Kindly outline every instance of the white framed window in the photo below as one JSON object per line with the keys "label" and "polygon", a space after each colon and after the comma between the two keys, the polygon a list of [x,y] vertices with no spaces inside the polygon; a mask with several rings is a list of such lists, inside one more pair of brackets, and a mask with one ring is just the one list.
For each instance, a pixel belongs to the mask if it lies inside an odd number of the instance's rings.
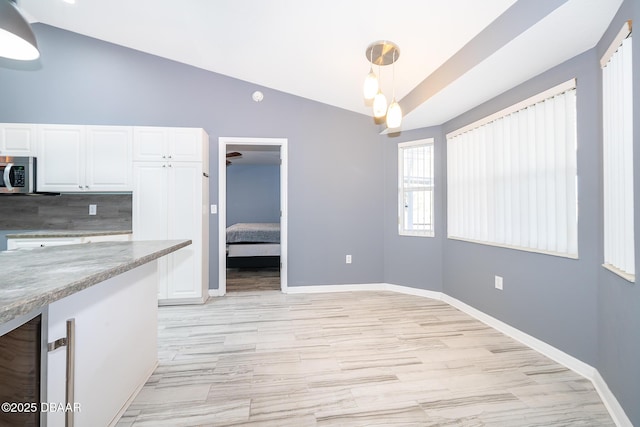
{"label": "white framed window", "polygon": [[622,29],[601,60],[603,100],[603,163],[604,267],[612,271],[630,281],[635,282],[634,219],[633,156],[632,43],[630,22],[626,22]]}
{"label": "white framed window", "polygon": [[398,144],[398,183],[399,189],[398,193],[399,203],[398,217],[399,221],[399,234],[407,236],[426,236],[430,237],[434,235],[433,219],[434,194],[433,138]]}
{"label": "white framed window", "polygon": [[578,258],[577,227],[578,214],[577,191],[576,85],[574,79],[546,91],[447,135],[447,220],[449,238],[573,258]]}

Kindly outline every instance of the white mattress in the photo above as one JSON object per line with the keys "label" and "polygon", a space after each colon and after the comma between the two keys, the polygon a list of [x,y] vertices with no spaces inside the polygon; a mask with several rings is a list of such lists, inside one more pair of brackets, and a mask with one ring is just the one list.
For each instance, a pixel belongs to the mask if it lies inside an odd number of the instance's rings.
{"label": "white mattress", "polygon": [[280,244],[266,243],[255,243],[251,244],[229,244],[227,247],[227,255],[230,257],[241,257],[264,256],[280,256]]}

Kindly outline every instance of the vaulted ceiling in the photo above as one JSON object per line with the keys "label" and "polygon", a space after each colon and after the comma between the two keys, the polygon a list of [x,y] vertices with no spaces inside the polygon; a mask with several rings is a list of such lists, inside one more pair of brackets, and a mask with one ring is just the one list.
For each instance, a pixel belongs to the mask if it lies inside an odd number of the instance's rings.
{"label": "vaulted ceiling", "polygon": [[438,125],[562,62],[593,47],[600,38],[622,2],[618,0],[325,0],[76,0],[74,5],[64,0],[20,0],[18,4],[29,19],[173,60],[334,106],[371,116],[371,108],[362,98],[362,82],[370,68],[364,51],[373,41],[390,40],[400,46],[400,56],[395,66],[395,83],[392,82],[392,66],[380,69],[383,91],[390,100],[393,88],[405,114],[402,130]]}

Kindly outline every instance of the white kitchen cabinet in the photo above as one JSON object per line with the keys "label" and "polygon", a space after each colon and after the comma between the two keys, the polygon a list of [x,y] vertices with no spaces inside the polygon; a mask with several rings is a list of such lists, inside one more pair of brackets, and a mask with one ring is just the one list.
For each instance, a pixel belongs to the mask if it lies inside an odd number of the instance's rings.
{"label": "white kitchen cabinet", "polygon": [[[160,158],[156,161],[134,161],[133,220],[133,240],[191,239],[192,244],[159,260],[159,281],[158,296],[160,304],[189,303],[202,303],[208,298],[208,195],[209,191],[208,172],[208,137],[203,130],[199,130],[201,147],[196,150],[203,156],[197,161],[176,161]],[[153,152],[153,144],[147,140],[146,154]]]}
{"label": "white kitchen cabinet", "polygon": [[[155,295],[157,271],[156,262],[152,261],[50,304],[48,310],[48,341],[52,342],[66,336],[66,321],[73,318],[75,323],[74,403],[79,406],[74,413],[74,426],[87,427],[115,425],[122,413],[145,383],[157,365],[157,307]],[[65,402],[66,364],[66,347],[61,347],[47,353],[47,402],[59,405]],[[49,427],[65,427],[65,413],[53,410],[43,413]]]}
{"label": "white kitchen cabinet", "polygon": [[85,190],[95,192],[132,191],[132,159],[133,131],[131,127],[117,126],[86,126],[86,156]]}
{"label": "white kitchen cabinet", "polygon": [[91,192],[132,191],[132,128],[117,126],[46,125],[38,125],[38,162],[37,191],[66,192]]}
{"label": "white kitchen cabinet", "polygon": [[36,156],[36,126],[32,124],[24,124],[0,123],[0,156]]}
{"label": "white kitchen cabinet", "polygon": [[[166,163],[152,162],[134,162],[133,201],[133,222],[132,226],[135,240],[148,240],[167,239],[169,234],[167,209],[169,204],[168,189],[169,174]],[[158,300],[167,299],[167,268],[168,256],[158,260],[158,269],[163,273],[158,276]]]}
{"label": "white kitchen cabinet", "polygon": [[203,130],[199,128],[177,128],[155,127],[134,127],[134,161],[170,161],[174,162],[193,161],[201,161],[203,158]]}
{"label": "white kitchen cabinet", "polygon": [[85,131],[84,126],[68,125],[40,125],[38,128],[37,191],[83,191],[85,167],[84,156],[84,143]]}

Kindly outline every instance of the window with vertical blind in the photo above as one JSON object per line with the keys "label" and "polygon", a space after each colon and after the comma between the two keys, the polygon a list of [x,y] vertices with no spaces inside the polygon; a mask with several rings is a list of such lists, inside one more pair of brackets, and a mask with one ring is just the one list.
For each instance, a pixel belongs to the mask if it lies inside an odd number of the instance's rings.
{"label": "window with vertical blind", "polygon": [[578,258],[577,227],[577,192],[576,85],[574,79],[447,135],[447,200],[448,238],[458,239],[573,258]]}
{"label": "window with vertical blind", "polygon": [[603,86],[603,176],[604,230],[604,266],[630,281],[635,281],[634,220],[633,155],[633,128],[632,53],[631,24],[627,21],[601,61]]}
{"label": "window with vertical blind", "polygon": [[399,191],[399,234],[411,236],[434,236],[433,219],[433,196],[434,184],[433,161],[433,139],[417,140],[398,144],[398,166],[399,175],[398,179]]}

